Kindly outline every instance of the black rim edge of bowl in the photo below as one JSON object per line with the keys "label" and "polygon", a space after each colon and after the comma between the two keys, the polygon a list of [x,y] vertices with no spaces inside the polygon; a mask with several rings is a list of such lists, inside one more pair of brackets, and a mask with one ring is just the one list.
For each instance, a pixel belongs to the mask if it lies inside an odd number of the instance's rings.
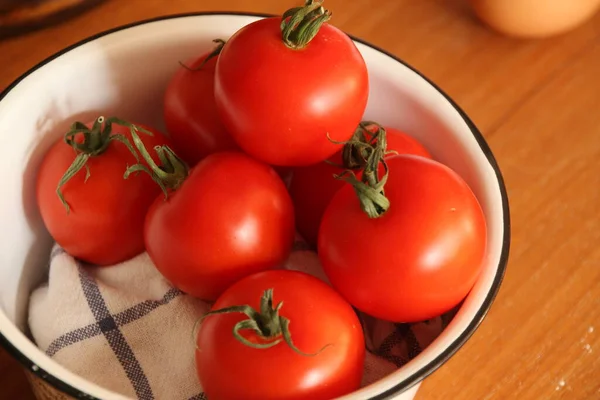
{"label": "black rim edge of bowl", "polygon": [[[466,330],[437,357],[410,377],[382,393],[367,400],[383,400],[407,390],[420,382],[435,371],[462,347],[478,328],[488,312],[500,288],[506,269],[509,257],[511,228],[508,196],[503,177],[498,164],[490,148],[482,134],[471,120],[455,101],[433,82],[415,68],[387,51],[361,39],[348,35],[355,41],[383,53],[413,71],[440,93],[456,110],[468,126],[495,173],[498,182],[502,200],[504,233],[501,254],[496,274],[490,290],[480,308]],[[48,57],[32,67],[14,81],[0,93],[0,102],[18,84],[28,76],[38,69],[64,54],[82,45],[107,35],[141,25],[164,20],[197,16],[224,15],[258,17],[270,17],[274,15],[249,12],[235,12],[207,11],[199,12],[173,14],[137,21],[100,32],[77,42]],[[0,333],[0,345],[31,372],[59,390],[76,398],[92,399],[96,398],[79,390],[40,368],[28,358]]]}

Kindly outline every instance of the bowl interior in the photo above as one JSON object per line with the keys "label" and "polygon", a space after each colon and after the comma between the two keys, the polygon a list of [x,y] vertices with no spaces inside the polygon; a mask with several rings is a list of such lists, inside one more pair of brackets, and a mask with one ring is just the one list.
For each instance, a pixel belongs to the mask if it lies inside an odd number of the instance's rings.
{"label": "bowl interior", "polygon": [[[162,96],[168,80],[179,66],[178,62],[212,48],[212,38],[227,38],[240,27],[255,20],[256,16],[219,14],[182,16],[157,20],[115,31],[75,47],[35,70],[6,92],[0,100],[0,177],[4,186],[0,204],[0,224],[5,227],[0,246],[0,333],[25,357],[40,368],[71,386],[97,397],[121,398],[68,372],[43,354],[26,337],[27,303],[30,290],[42,281],[47,271],[45,265],[51,242],[38,214],[34,193],[36,173],[42,157],[53,141],[60,137],[75,118],[86,121],[101,115],[112,115],[162,128]],[[388,377],[346,398],[368,399],[403,383],[405,388],[423,377],[423,371],[431,372],[448,355],[453,343],[465,340],[484,314],[498,285],[506,255],[507,210],[503,187],[489,150],[455,106],[424,78],[392,57],[366,44],[356,43],[368,64],[370,79],[370,98],[365,118],[405,130],[423,142],[435,158],[456,170],[469,184],[480,201],[488,222],[488,249],[482,275],[451,324],[438,339],[407,365]]]}

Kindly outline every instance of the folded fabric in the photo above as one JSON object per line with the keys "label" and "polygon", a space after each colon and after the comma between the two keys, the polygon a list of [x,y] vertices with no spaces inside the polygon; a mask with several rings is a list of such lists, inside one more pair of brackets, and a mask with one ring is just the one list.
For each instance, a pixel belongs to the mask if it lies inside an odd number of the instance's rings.
{"label": "folded fabric", "polygon": [[[210,304],[191,297],[172,287],[157,271],[146,253],[120,264],[101,268],[83,264],[55,246],[50,255],[49,280],[30,295],[29,324],[34,341],[49,356],[73,372],[101,386],[129,397],[144,400],[199,400],[205,398],[196,375],[195,362],[195,344],[192,333],[196,320],[209,310]],[[363,380],[363,387],[389,374],[413,358],[437,336],[447,324],[453,313],[419,324],[395,324],[375,319],[359,313],[365,331],[367,355]],[[283,268],[304,271],[327,282],[316,253],[307,248],[299,239]]]}

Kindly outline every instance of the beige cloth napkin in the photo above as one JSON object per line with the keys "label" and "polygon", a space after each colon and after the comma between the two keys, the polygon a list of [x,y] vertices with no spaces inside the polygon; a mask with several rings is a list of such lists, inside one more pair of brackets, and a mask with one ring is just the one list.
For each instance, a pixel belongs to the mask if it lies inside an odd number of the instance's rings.
{"label": "beige cloth napkin", "polygon": [[[201,400],[205,398],[196,375],[195,364],[195,344],[191,334],[195,322],[211,305],[184,294],[171,286],[157,271],[145,253],[119,265],[101,268],[83,264],[64,252],[61,248],[55,247],[51,253],[48,282],[35,290],[31,295],[29,311],[29,324],[35,342],[48,355],[73,372],[99,385],[132,398],[143,400]],[[439,334],[451,317],[451,313],[443,317],[417,324],[394,324],[359,314],[365,328],[367,353],[363,383],[367,385],[389,374],[413,358]],[[284,267],[309,273],[327,281],[316,254],[299,239]]]}

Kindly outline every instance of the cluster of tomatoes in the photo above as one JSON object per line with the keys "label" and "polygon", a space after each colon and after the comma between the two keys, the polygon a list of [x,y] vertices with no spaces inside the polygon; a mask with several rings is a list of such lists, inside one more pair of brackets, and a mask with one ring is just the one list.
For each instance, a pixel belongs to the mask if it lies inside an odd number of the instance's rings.
{"label": "cluster of tomatoes", "polygon": [[[328,399],[354,391],[360,386],[365,355],[363,332],[353,307],[375,317],[396,322],[420,321],[440,315],[457,305],[466,295],[477,278],[485,250],[486,228],[482,210],[467,184],[449,168],[436,161],[418,141],[399,130],[363,120],[369,89],[367,66],[350,37],[328,23],[331,14],[318,3],[308,0],[305,5],[288,10],[282,17],[264,18],[241,28],[227,42],[217,39],[215,51],[185,62],[173,77],[165,93],[164,114],[168,137],[154,129],[113,117],[73,124],[70,131],[48,151],[39,172],[37,192],[42,218],[55,241],[76,258],[101,267],[116,264],[146,251],[160,273],[176,287],[191,295],[214,303],[213,310],[202,319],[197,338],[197,371],[209,399]],[[296,230],[316,248],[331,287],[308,274],[278,269],[289,255]]]}

